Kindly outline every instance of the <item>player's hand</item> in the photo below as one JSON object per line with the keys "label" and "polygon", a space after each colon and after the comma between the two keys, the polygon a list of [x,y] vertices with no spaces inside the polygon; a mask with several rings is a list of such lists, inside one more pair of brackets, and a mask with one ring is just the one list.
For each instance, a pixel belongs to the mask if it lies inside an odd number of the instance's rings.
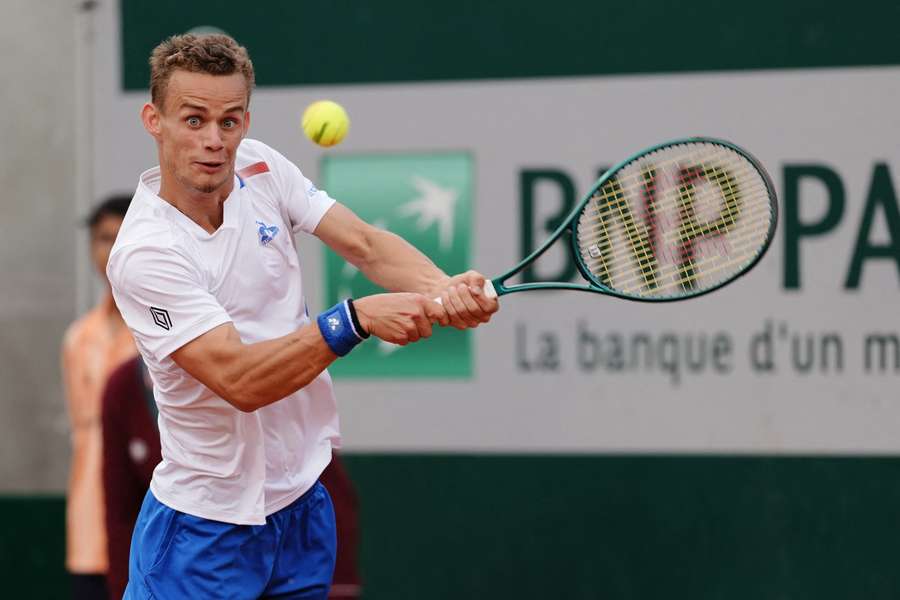
{"label": "player's hand", "polygon": [[485,276],[475,271],[468,271],[451,277],[445,288],[440,293],[441,301],[449,317],[449,324],[459,329],[473,328],[483,323],[487,323],[491,317],[499,308],[497,297],[489,298],[484,294]]}
{"label": "player's hand", "polygon": [[387,293],[355,299],[354,304],[360,323],[364,330],[385,341],[400,345],[405,345],[431,336],[433,323],[444,325],[450,324],[450,319],[446,310],[438,303],[421,294],[413,293]]}

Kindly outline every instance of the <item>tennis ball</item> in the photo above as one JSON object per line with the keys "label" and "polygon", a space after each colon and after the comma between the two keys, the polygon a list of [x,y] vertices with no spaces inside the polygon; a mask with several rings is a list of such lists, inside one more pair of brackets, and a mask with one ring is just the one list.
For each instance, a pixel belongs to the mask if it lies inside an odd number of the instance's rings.
{"label": "tennis ball", "polygon": [[350,124],[349,118],[344,108],[338,103],[328,100],[321,100],[312,103],[305,110],[302,117],[302,127],[306,136],[316,144],[327,147],[335,145],[341,142],[347,134]]}

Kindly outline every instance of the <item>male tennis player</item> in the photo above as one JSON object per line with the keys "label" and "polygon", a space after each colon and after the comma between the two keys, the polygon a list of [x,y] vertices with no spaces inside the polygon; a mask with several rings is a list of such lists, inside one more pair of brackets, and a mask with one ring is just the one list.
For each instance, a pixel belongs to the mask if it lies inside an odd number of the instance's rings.
{"label": "male tennis player", "polygon": [[[110,258],[108,272],[115,298],[153,377],[163,460],[155,470],[133,534],[126,598],[326,598],[335,558],[334,514],[326,491],[317,481],[339,439],[335,400],[326,367],[371,334],[400,345],[430,336],[434,322],[466,329],[488,321],[498,304],[480,292],[485,279],[474,271],[449,278],[415,248],[394,235],[369,226],[306,179],[295,165],[265,144],[245,138],[250,122],[248,106],[255,75],[246,51],[227,35],[175,36],[159,45],[151,55],[151,101],[142,107],[142,123],[157,143],[159,167],[144,172]],[[403,291],[344,301],[309,319],[306,308],[293,232],[312,233],[383,288]]]}

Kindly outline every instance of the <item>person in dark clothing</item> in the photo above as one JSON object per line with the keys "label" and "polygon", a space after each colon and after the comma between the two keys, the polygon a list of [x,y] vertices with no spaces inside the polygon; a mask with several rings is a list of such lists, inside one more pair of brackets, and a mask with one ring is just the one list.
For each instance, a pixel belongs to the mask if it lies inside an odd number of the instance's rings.
{"label": "person in dark clothing", "polygon": [[[128,580],[129,554],[132,532],[155,467],[161,460],[160,441],[156,423],[157,410],[148,373],[140,356],[124,363],[111,374],[104,391],[102,400],[103,464],[102,472],[106,503],[106,519],[109,566],[107,581],[110,597],[118,600],[123,596]],[[357,495],[354,488],[338,456],[334,454],[331,462],[319,479],[329,492],[334,505],[338,536],[338,552],[329,600],[348,600],[360,598],[362,590],[357,565],[357,554],[359,538]]]}
{"label": "person in dark clothing", "polygon": [[157,410],[152,394],[152,386],[142,360],[138,357],[124,363],[111,374],[104,391],[102,400],[103,456],[102,472],[106,503],[106,519],[109,566],[107,584],[111,598],[122,599],[128,580],[128,560],[132,531],[155,467],[161,460],[160,441],[156,423]]}
{"label": "person in dark clothing", "polygon": [[337,532],[337,553],[334,573],[328,597],[329,600],[355,600],[361,597],[362,589],[358,566],[359,531],[358,512],[358,498],[354,487],[342,463],[339,452],[333,451],[332,460],[320,476],[320,481],[330,494],[334,508]]}

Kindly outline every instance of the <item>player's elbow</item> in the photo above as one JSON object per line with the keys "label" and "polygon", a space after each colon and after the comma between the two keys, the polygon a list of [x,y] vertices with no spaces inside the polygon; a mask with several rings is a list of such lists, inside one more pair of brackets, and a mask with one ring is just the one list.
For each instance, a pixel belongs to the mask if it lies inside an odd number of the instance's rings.
{"label": "player's elbow", "polygon": [[234,394],[227,394],[222,397],[232,406],[241,412],[250,413],[254,412],[258,407],[250,399]]}
{"label": "player's elbow", "polygon": [[217,372],[216,385],[212,390],[235,408],[243,412],[249,413],[285,398],[310,383],[328,365],[324,361],[319,368],[315,368],[316,361],[311,359],[307,368],[286,368],[282,360],[276,356],[266,356],[260,360],[255,362],[241,361],[233,361],[221,366]]}
{"label": "player's elbow", "polygon": [[223,399],[239,411],[247,413],[251,413],[271,402],[251,389],[238,385],[229,386],[222,390],[219,394]]}
{"label": "player's elbow", "polygon": [[236,409],[242,412],[249,413],[253,412],[268,403],[255,387],[250,379],[240,375],[236,374],[233,376],[223,376],[214,392]]}
{"label": "player's elbow", "polygon": [[281,387],[262,377],[258,377],[250,373],[246,373],[229,381],[218,394],[240,412],[251,413],[278,400],[287,395]]}

